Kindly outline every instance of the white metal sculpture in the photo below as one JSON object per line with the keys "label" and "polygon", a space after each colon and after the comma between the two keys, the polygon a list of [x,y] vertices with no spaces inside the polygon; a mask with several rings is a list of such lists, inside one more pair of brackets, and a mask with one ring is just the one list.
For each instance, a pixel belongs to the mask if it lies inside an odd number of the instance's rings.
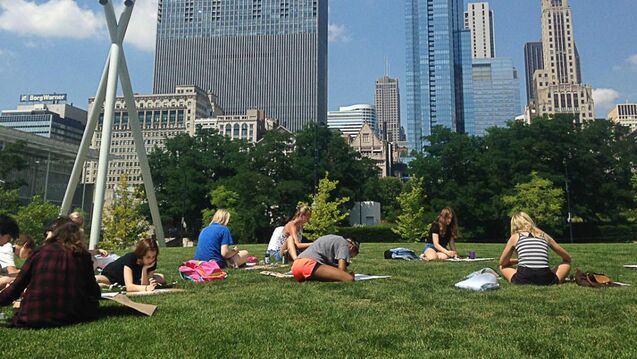
{"label": "white metal sculpture", "polygon": [[157,239],[160,246],[165,246],[164,234],[147,157],[128,70],[122,45],[131,16],[135,2],[134,0],[124,0],[125,7],[118,22],[111,1],[107,0],[98,0],[103,7],[111,41],[111,46],[88,120],[63,201],[60,214],[68,214],[71,206],[73,196],[76,190],[86,157],[90,143],[96,129],[98,117],[101,111],[101,104],[104,103],[104,116],[99,154],[97,178],[95,185],[95,192],[89,249],[95,249],[100,238],[106,181],[108,166],[108,157],[110,150],[115,103],[118,79],[121,83],[129,118],[129,123],[132,133],[140,166]]}

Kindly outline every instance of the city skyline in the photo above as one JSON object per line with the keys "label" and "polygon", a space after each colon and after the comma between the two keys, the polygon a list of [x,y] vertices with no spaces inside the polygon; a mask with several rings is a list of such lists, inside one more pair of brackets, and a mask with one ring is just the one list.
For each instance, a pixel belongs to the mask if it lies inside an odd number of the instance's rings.
{"label": "city skyline", "polygon": [[[108,45],[99,6],[91,1],[67,1],[66,14],[55,17],[60,23],[35,24],[29,21],[15,21],[46,10],[53,13],[57,11],[52,3],[17,0],[0,4],[0,109],[14,109],[21,93],[69,93],[69,101],[86,109],[88,97],[93,96]],[[328,111],[352,103],[374,103],[374,81],[383,74],[387,57],[391,67],[389,75],[401,79],[401,91],[405,93],[405,42],[404,3],[386,0],[356,0],[340,1],[332,0],[330,4],[329,27],[330,31]],[[590,2],[574,2],[572,6],[578,48],[582,64],[583,81],[593,85],[596,102],[596,118],[605,118],[608,111],[614,104],[637,101],[637,48],[625,47],[637,34],[637,29],[630,25],[630,13],[635,4],[627,0],[619,0],[602,11],[600,6]],[[495,12],[497,53],[501,56],[512,57],[516,68],[520,70],[524,68],[524,43],[540,40],[540,0],[513,4],[504,0],[489,1],[491,9]],[[136,6],[130,31],[125,44],[135,92],[151,94],[154,50],[154,30],[147,30],[156,18],[152,1],[140,1]],[[520,73],[521,97],[525,97],[525,80]],[[81,18],[70,30],[67,22],[69,18]],[[362,19],[357,12],[363,6],[367,15]],[[404,96],[400,107],[404,111]],[[382,19],[384,26],[376,26]],[[604,26],[612,21],[613,27]]]}

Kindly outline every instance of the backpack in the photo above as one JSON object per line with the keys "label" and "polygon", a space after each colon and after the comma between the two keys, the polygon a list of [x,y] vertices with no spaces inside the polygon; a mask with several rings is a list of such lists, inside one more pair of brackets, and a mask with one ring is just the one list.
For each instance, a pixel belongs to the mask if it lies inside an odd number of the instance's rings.
{"label": "backpack", "polygon": [[586,287],[595,287],[593,288],[616,286],[622,285],[615,282],[609,277],[603,274],[596,273],[590,272],[583,272],[578,269],[575,276],[575,281],[578,285]]}
{"label": "backpack", "polygon": [[412,260],[416,260],[420,259],[419,257],[413,250],[405,248],[391,248],[393,249],[386,250],[384,253],[384,258],[387,259],[395,259]]}
{"label": "backpack", "polygon": [[225,279],[227,275],[214,260],[208,261],[189,260],[178,268],[181,278],[198,283],[206,282]]}

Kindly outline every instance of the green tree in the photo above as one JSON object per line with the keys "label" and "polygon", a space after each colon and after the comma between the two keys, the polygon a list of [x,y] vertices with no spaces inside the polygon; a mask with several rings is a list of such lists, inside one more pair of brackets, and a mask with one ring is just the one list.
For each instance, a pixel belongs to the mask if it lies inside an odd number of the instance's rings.
{"label": "green tree", "polygon": [[51,222],[58,217],[59,207],[44,201],[41,197],[36,195],[28,205],[20,207],[15,218],[20,228],[20,233],[31,236],[38,245],[44,240],[44,231],[49,224]]}
{"label": "green tree", "polygon": [[555,188],[550,180],[538,176],[537,172],[532,172],[530,181],[515,185],[515,194],[511,195],[505,195],[502,199],[505,205],[510,208],[509,215],[522,211],[526,212],[540,225],[544,225],[548,226],[558,233],[562,232],[561,224],[563,223],[562,210],[564,206],[564,191],[560,188]]}
{"label": "green tree", "polygon": [[25,184],[23,180],[11,181],[7,179],[8,174],[14,171],[19,171],[26,168],[28,164],[22,155],[26,147],[26,141],[18,141],[14,143],[9,143],[0,148],[0,181],[0,187],[11,189],[16,189]]}
{"label": "green tree", "polygon": [[0,214],[13,215],[18,214],[19,204],[19,195],[17,189],[10,189],[3,187],[5,186],[0,185]]}
{"label": "green tree", "polygon": [[330,175],[326,172],[324,178],[320,180],[317,193],[312,196],[312,215],[309,222],[305,226],[306,236],[312,240],[316,239],[321,236],[335,232],[336,226],[338,223],[348,217],[348,213],[341,213],[341,206],[350,200],[348,197],[338,197],[331,201],[331,194],[337,187],[339,181],[335,180],[331,180],[327,177]]}
{"label": "green tree", "polygon": [[119,183],[114,193],[114,197],[111,205],[107,208],[103,222],[103,230],[102,241],[99,243],[101,248],[113,250],[117,249],[121,250],[132,246],[139,240],[150,234],[149,231],[150,225],[140,210],[142,200],[142,196],[139,191],[131,192],[128,185],[128,175],[125,173],[120,176]]}
{"label": "green tree", "polygon": [[391,230],[400,236],[404,241],[419,241],[426,236],[428,230],[426,226],[427,220],[427,211],[424,202],[426,196],[423,190],[423,180],[415,176],[409,181],[404,190],[398,197],[398,201],[401,211],[397,218],[396,226]]}

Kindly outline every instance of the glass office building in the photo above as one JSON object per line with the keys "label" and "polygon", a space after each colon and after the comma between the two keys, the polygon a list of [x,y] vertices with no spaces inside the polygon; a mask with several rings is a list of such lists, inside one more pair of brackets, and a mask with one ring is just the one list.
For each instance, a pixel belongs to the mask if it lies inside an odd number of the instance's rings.
{"label": "glass office building", "polygon": [[472,72],[475,106],[474,110],[475,118],[475,128],[470,134],[481,136],[486,135],[486,129],[492,127],[502,127],[506,125],[507,121],[513,120],[521,111],[519,83],[518,73],[514,66],[511,58],[503,58],[494,58],[474,59]]}
{"label": "glass office building", "polygon": [[280,124],[291,130],[300,130],[307,123],[313,121],[326,123],[327,105],[327,0],[297,0],[291,1],[263,0],[159,0],[154,78],[154,93],[170,93],[177,85],[192,84],[217,95],[219,104],[227,115],[242,115],[249,109],[262,109],[269,118],[277,118]]}
{"label": "glass office building", "polygon": [[31,105],[21,105],[15,110],[9,110],[3,111],[0,115],[0,126],[7,127],[34,134],[39,136],[61,141],[72,144],[79,145],[83,135],[87,119],[87,112],[81,109],[65,104],[35,104]]}
{"label": "glass office building", "polygon": [[472,132],[474,127],[473,112],[473,90],[471,84],[471,67],[472,59],[470,30],[464,30],[464,9],[462,0],[406,0],[407,74],[407,137],[409,150],[421,151],[423,144],[422,137],[430,135],[433,126],[441,125],[459,132]]}

